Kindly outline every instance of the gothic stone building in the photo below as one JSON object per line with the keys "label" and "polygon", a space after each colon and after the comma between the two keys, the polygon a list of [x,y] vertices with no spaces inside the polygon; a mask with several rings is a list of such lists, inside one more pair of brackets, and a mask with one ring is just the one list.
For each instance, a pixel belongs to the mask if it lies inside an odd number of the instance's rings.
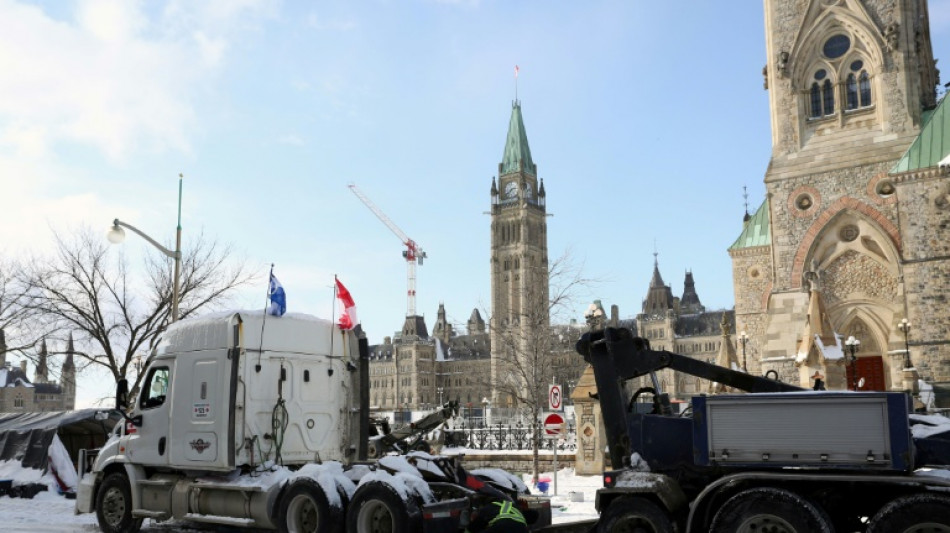
{"label": "gothic stone building", "polygon": [[[642,308],[634,321],[618,320],[616,305],[611,311],[611,322],[630,329],[637,334],[649,340],[653,349],[670,351],[709,363],[713,363],[735,369],[742,369],[742,357],[737,355],[733,335],[735,320],[734,312],[730,310],[707,311],[701,302],[697,292],[692,272],[685,273],[684,289],[681,297],[674,297],[671,286],[665,284],[659,270],[658,261],[655,260],[654,270]],[[663,391],[668,393],[674,401],[687,401],[694,395],[713,392],[711,383],[693,376],[665,369],[657,373]],[[647,376],[632,382],[631,387],[653,386]]]}
{"label": "gothic stone building", "polygon": [[[545,188],[532,158],[519,102],[514,101],[502,158],[498,166],[498,177],[492,179],[490,191],[491,211],[491,242],[490,259],[492,307],[489,327],[476,309],[472,313],[465,334],[457,333],[446,318],[444,306],[440,305],[432,336],[428,334],[424,320],[420,315],[407,317],[402,332],[371,348],[371,402],[376,410],[404,412],[432,407],[444,401],[459,399],[463,407],[479,410],[489,401],[493,407],[515,407],[514,398],[501,392],[492,384],[517,379],[506,362],[527,353],[541,335],[551,335],[548,311],[548,263]],[[555,339],[545,349],[553,348],[544,380],[558,380],[561,384],[575,383],[584,367],[583,360],[574,353],[573,346],[579,332],[567,327],[554,330]]]}
{"label": "gothic stone building", "polygon": [[65,361],[62,366],[60,383],[50,380],[49,375],[49,358],[45,339],[41,344],[33,381],[28,378],[26,360],[22,361],[18,367],[14,367],[6,358],[7,347],[3,330],[0,330],[0,412],[28,412],[70,410],[75,408],[76,383],[73,342],[71,336],[67,345]]}
{"label": "gothic stone building", "polygon": [[[864,390],[899,390],[913,387],[915,374],[928,381],[950,381],[950,318],[946,305],[950,286],[950,173],[944,161],[950,152],[950,110],[935,98],[938,75],[930,41],[928,8],[926,0],[765,0],[767,66],[764,72],[770,103],[773,153],[765,175],[766,199],[753,216],[748,216],[742,232],[728,251],[732,259],[737,325],[749,333],[750,371],[759,374],[775,369],[783,380],[809,386],[815,372],[825,375],[828,388],[847,389],[864,377]],[[853,336],[860,341],[853,366],[843,339]],[[906,319],[912,325],[905,339],[901,324]]]}

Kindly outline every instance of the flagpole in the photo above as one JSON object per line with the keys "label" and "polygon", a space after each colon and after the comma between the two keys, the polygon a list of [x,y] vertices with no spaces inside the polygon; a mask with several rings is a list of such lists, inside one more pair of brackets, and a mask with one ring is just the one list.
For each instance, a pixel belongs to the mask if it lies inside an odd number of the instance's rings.
{"label": "flagpole", "polygon": [[518,100],[518,77],[519,69],[518,65],[516,65],[514,70],[515,98],[516,103]]}
{"label": "flagpole", "polygon": [[336,324],[335,311],[335,304],[337,297],[337,289],[338,283],[336,274],[334,274],[333,292],[333,296],[331,306],[331,333],[330,356],[332,357],[333,353],[334,341],[334,328]]}
{"label": "flagpole", "polygon": [[262,351],[264,328],[266,320],[268,303],[271,295],[270,289],[271,285],[271,281],[273,278],[273,273],[274,263],[271,264],[267,283],[267,287],[265,299],[265,306],[263,310],[262,326],[261,328],[258,363],[254,369],[259,373],[261,369],[260,361],[262,356]]}

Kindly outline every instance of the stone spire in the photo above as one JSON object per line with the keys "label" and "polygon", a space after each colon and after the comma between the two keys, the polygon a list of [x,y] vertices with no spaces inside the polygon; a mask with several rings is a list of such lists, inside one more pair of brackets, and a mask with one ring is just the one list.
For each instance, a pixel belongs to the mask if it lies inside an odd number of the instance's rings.
{"label": "stone spire", "polygon": [[813,264],[814,270],[806,273],[805,278],[810,284],[810,290],[807,316],[799,343],[795,364],[799,367],[800,381],[801,386],[811,386],[813,376],[815,372],[827,376],[827,383],[831,384],[836,381],[837,374],[841,373],[836,365],[829,364],[829,359],[840,359],[842,352],[841,340],[839,335],[834,331],[824,305],[820,287],[820,279],[821,275]]}
{"label": "stone spire", "polygon": [[42,339],[41,345],[35,372],[34,383],[46,383],[48,380],[48,353],[45,339]]}
{"label": "stone spire", "polygon": [[486,324],[476,307],[472,312],[468,321],[467,327],[469,335],[482,334],[486,333]]}
{"label": "stone spire", "polygon": [[453,330],[451,324],[448,323],[444,306],[444,303],[440,302],[436,321],[434,325],[432,335],[440,339],[444,343],[448,343],[450,338],[453,336]]}
{"label": "stone spire", "polygon": [[654,252],[655,259],[653,275],[651,280],[647,297],[643,305],[643,313],[649,315],[665,314],[669,310],[673,309],[673,298],[671,288],[664,284],[658,268],[658,254]]}
{"label": "stone spire", "polygon": [[66,352],[66,357],[62,367],[61,380],[61,385],[63,392],[63,408],[66,410],[71,410],[75,408],[76,381],[76,376],[74,358],[74,344],[72,331],[70,332]]}
{"label": "stone spire", "polygon": [[705,309],[702,305],[695,289],[695,284],[691,270],[685,273],[684,290],[680,303],[681,312],[685,314],[703,313]]}
{"label": "stone spire", "polygon": [[[723,312],[720,325],[722,333],[719,352],[716,361],[717,365],[733,370],[737,370],[741,371],[741,367],[732,338],[730,325],[727,320],[727,313]],[[714,382],[710,382],[709,391],[711,393],[729,392],[728,388],[721,384]]]}

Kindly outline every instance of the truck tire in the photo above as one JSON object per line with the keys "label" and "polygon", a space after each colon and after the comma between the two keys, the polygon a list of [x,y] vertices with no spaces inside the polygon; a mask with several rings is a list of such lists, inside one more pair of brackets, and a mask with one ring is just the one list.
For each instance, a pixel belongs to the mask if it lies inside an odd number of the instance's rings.
{"label": "truck tire", "polygon": [[726,501],[713,518],[709,531],[713,533],[749,533],[765,531],[777,533],[830,533],[834,531],[826,514],[818,507],[795,493],[782,489],[767,487],[759,487],[740,492]]}
{"label": "truck tire", "polygon": [[868,533],[902,533],[922,531],[941,533],[950,533],[950,497],[934,494],[915,494],[897,498],[884,506],[872,519],[868,528]]}
{"label": "truck tire", "polygon": [[645,498],[639,497],[625,496],[612,501],[602,515],[597,524],[597,533],[670,533],[674,531],[672,522],[666,512],[653,502]]}
{"label": "truck tire", "polygon": [[415,533],[422,530],[421,513],[416,501],[404,501],[400,495],[389,485],[378,481],[372,481],[358,488],[349,504],[346,517],[347,533]]}
{"label": "truck tire", "polygon": [[293,482],[286,490],[280,500],[278,514],[278,528],[281,533],[339,533],[342,529],[342,509],[330,505],[326,495],[318,483],[310,479],[300,479]]}
{"label": "truck tire", "polygon": [[125,474],[116,472],[108,475],[100,485],[96,495],[96,514],[99,527],[105,533],[134,533],[140,530],[143,518],[133,518],[132,513],[133,506],[129,481]]}

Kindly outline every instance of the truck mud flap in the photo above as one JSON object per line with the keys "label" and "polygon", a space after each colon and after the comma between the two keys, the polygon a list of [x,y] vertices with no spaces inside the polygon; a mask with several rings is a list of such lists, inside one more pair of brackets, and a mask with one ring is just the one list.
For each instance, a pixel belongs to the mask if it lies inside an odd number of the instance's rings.
{"label": "truck mud flap", "polygon": [[422,509],[423,523],[423,533],[455,533],[467,525],[470,503],[467,498],[456,498],[424,505]]}
{"label": "truck mud flap", "polygon": [[523,512],[528,523],[529,529],[533,531],[537,531],[544,527],[551,525],[552,521],[552,514],[550,501],[550,497],[545,496],[519,495],[517,507]]}

